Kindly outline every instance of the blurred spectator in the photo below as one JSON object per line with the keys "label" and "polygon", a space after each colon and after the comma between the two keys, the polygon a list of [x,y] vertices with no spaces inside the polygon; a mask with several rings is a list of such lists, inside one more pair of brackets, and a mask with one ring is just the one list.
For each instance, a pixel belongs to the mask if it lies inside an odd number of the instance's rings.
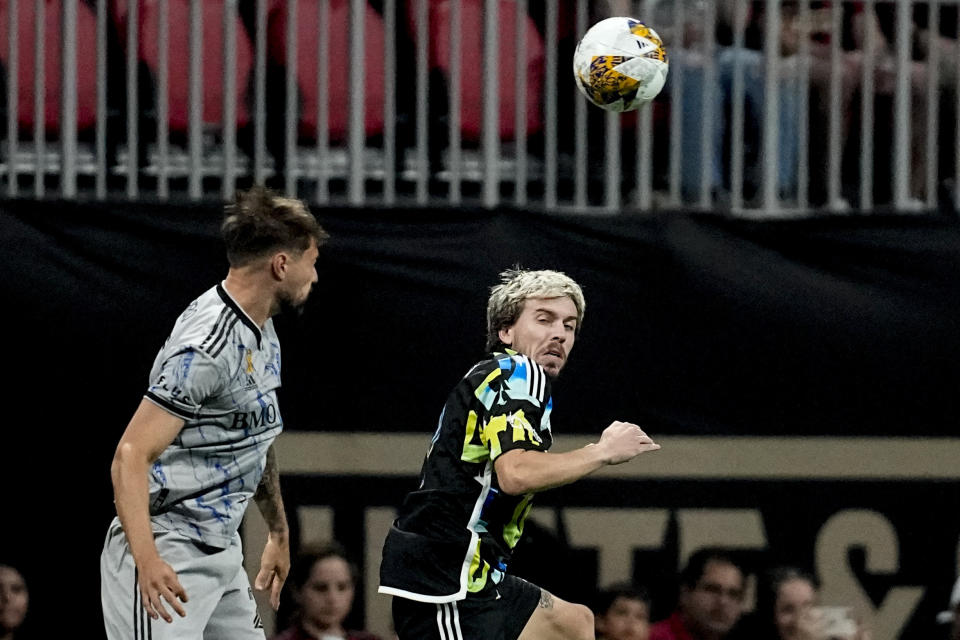
{"label": "blurred spectator", "polygon": [[[832,640],[837,637],[829,633],[824,625],[825,620],[817,609],[818,599],[818,586],[815,577],[795,567],[782,566],[771,569],[762,575],[758,589],[756,610],[743,619],[734,635],[737,640]],[[842,640],[870,640],[870,632],[859,623],[855,635],[847,636]]]}
{"label": "blurred spectator", "polygon": [[293,563],[289,579],[292,584],[292,597],[297,607],[292,625],[277,635],[271,640],[380,640],[376,636],[365,631],[347,630],[344,625],[353,608],[357,571],[353,564],[348,560],[344,551],[338,544],[333,543],[302,551]]}
{"label": "blurred spectator", "polygon": [[953,587],[947,610],[940,612],[937,616],[937,622],[942,625],[949,625],[949,634],[944,636],[950,640],[960,640],[960,578],[958,578]]}
{"label": "blurred spectator", "polygon": [[645,590],[626,584],[617,584],[598,592],[592,602],[591,608],[594,614],[597,640],[648,640],[650,628],[650,600]]}
{"label": "blurred spectator", "polygon": [[17,569],[10,565],[0,564],[0,640],[22,640],[26,637],[23,633],[23,627],[28,612],[29,598],[28,589],[24,577]]}
{"label": "blurred spectator", "polygon": [[706,548],[695,552],[690,558],[680,575],[680,591],[676,610],[669,618],[652,625],[650,640],[722,640],[727,637],[742,615],[745,586],[745,575],[738,562],[730,555],[721,550]]}
{"label": "blurred spectator", "polygon": [[[681,13],[676,3],[661,0],[654,5],[651,18],[665,42],[670,59],[671,71],[664,93],[665,101],[673,98],[674,85],[680,82],[681,106],[671,105],[672,116],[681,118],[679,147],[681,172],[679,189],[685,200],[697,199],[700,192],[704,164],[708,162],[707,187],[711,194],[729,188],[730,160],[734,152],[744,154],[745,190],[748,198],[758,190],[762,165],[759,154],[765,99],[765,62],[762,39],[764,15],[762,2],[742,5],[726,0],[711,5],[704,0],[684,0]],[[782,9],[778,108],[776,127],[778,134],[778,169],[776,179],[778,190],[783,197],[794,197],[796,192],[800,93],[797,81],[797,49],[800,39],[811,30],[809,25],[800,25],[797,18],[796,3],[786,0]],[[729,150],[734,77],[737,69],[743,73],[744,146],[736,150]],[[744,33],[745,47],[733,47],[735,33]],[[703,125],[709,121],[706,151],[703,146]],[[712,64],[715,86],[707,87]]]}
{"label": "blurred spectator", "polygon": [[[710,6],[703,0],[683,0],[683,24],[677,29],[677,3],[660,0],[654,6],[652,19],[664,40],[670,57],[671,71],[663,98],[670,101],[675,83],[681,83],[682,102],[679,111],[671,104],[672,117],[680,117],[680,191],[686,201],[699,198],[704,164],[709,163],[706,189],[715,195],[740,187],[731,184],[732,154],[743,154],[743,197],[748,200],[755,198],[762,184],[763,161],[763,124],[767,99],[765,43],[767,2],[755,1],[738,6],[730,2],[717,2],[710,19]],[[842,155],[850,138],[854,99],[862,81],[866,35],[870,31],[876,44],[874,62],[876,96],[889,102],[895,89],[895,53],[889,33],[873,8],[868,11],[863,2],[848,2],[839,7],[829,0],[783,0],[780,6],[777,72],[778,95],[774,129],[777,133],[777,170],[774,178],[778,195],[787,200],[808,199],[816,204],[826,201],[828,180],[827,141],[836,134]],[[926,69],[916,60],[910,66],[910,111],[914,142],[911,146],[911,196],[922,198],[926,175],[923,139],[926,128],[925,90]],[[743,146],[732,149],[732,113],[734,106],[734,79],[738,71],[743,75]],[[807,126],[809,192],[799,194],[800,127]],[[949,39],[940,38],[944,69],[955,63]],[[830,104],[835,101],[840,118],[837,132],[831,132]],[[883,130],[893,130],[888,121],[894,115],[889,109],[877,116]],[[703,123],[708,122],[708,148],[703,149]],[[800,113],[805,92],[809,92],[808,113]],[[840,45],[836,68],[832,57],[834,41]],[[743,32],[743,47],[733,47],[736,34]],[[707,88],[711,63],[716,85]],[[944,83],[956,72],[951,67],[943,72]],[[703,29],[714,19],[714,34]],[[836,76],[838,93],[833,95],[831,86]],[[889,186],[890,180],[878,180],[878,187]],[[878,8],[881,18],[890,17]]]}
{"label": "blurred spectator", "polygon": [[[892,177],[905,166],[910,169],[909,192],[911,200],[907,205],[911,208],[923,208],[927,171],[936,171],[936,167],[926,167],[927,101],[928,70],[926,60],[930,38],[918,26],[915,21],[911,21],[908,34],[910,54],[908,65],[908,118],[910,129],[909,157],[905,161],[894,153],[892,139],[882,134],[894,130],[895,119],[896,59],[897,36],[895,3],[890,0],[879,0],[870,9],[862,2],[855,2],[850,26],[852,38],[856,48],[861,55],[866,45],[867,32],[872,31],[876,46],[872,62],[874,68],[876,125],[875,130],[879,135],[875,145],[881,164],[874,169],[878,177],[874,182],[878,187],[887,188],[893,183]],[[956,75],[956,58],[940,60],[940,87],[947,86]],[[940,40],[941,54],[950,55],[949,38]],[[881,200],[889,198],[891,194],[881,191],[874,196]],[[915,12],[928,3],[914,2]],[[864,62],[861,57],[858,62],[861,67]],[[862,71],[858,70],[858,77],[862,77]]]}
{"label": "blurred spectator", "polygon": [[[705,157],[702,151],[701,130],[708,101],[714,110],[714,122],[718,121],[724,115],[718,112],[724,103],[720,89],[711,90],[706,87],[707,67],[713,58],[707,47],[712,34],[706,31],[708,5],[705,0],[656,0],[651,9],[651,23],[664,41],[670,66],[667,82],[659,99],[668,108],[670,121],[680,117],[680,141],[669,140],[671,154],[679,152],[681,172],[679,188],[684,199],[695,200],[700,189],[702,167],[705,162],[714,161],[708,176],[708,187],[712,193],[722,184],[722,166],[711,148]],[[729,31],[731,27],[727,19],[731,13],[726,9],[731,3],[726,0],[716,3],[718,31]],[[672,103],[674,86],[679,83],[682,96],[680,106]],[[660,123],[663,130],[673,132],[669,123]],[[715,123],[714,133],[720,128]]]}
{"label": "blurred spectator", "polygon": [[[917,16],[915,23],[916,27],[914,45],[917,56],[927,60],[934,43],[939,47],[939,81],[941,88],[956,88],[958,77],[958,43],[956,35],[957,23],[957,8],[941,7],[940,25],[930,24],[929,8],[921,15]],[[927,3],[918,3],[914,11],[920,12]]]}
{"label": "blurred spectator", "polygon": [[[831,41],[842,38],[842,31],[834,33],[831,2],[809,1],[806,12],[801,10],[801,1],[785,0],[781,6],[778,53],[778,105],[775,129],[778,133],[776,187],[781,198],[801,200],[801,195],[822,201],[826,188],[828,163],[815,159],[826,157],[827,149],[823,143],[829,136],[830,85],[832,76]],[[746,21],[745,48],[725,48],[718,57],[719,98],[724,102],[717,108],[719,126],[715,132],[713,165],[720,174],[715,180],[729,180],[730,159],[733,153],[745,153],[744,170],[745,197],[750,198],[761,186],[763,157],[761,153],[764,110],[766,106],[764,39],[767,18],[765,2],[753,2]],[[837,71],[840,75],[839,111],[841,115],[839,137],[841,149],[845,146],[849,130],[851,100],[859,80],[859,56],[854,52],[841,47]],[[727,116],[732,108],[734,74],[739,64],[744,78],[744,139],[748,148],[724,150],[730,141],[730,124]],[[809,145],[810,194],[799,194],[799,139],[804,117],[810,126]],[[800,114],[801,102],[805,90],[809,90],[808,114]],[[804,72],[809,83],[807,87],[802,86]]]}

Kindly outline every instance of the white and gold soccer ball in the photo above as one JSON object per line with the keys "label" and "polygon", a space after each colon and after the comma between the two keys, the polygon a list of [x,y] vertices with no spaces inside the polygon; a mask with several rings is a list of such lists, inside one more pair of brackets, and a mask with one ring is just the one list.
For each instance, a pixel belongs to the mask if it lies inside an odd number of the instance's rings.
{"label": "white and gold soccer ball", "polygon": [[589,29],[578,44],[573,57],[573,68],[577,85],[585,96],[594,104],[604,109],[617,112],[631,111],[652,100],[660,93],[666,81],[669,65],[663,41],[653,29],[638,20],[627,17],[611,17],[598,22]]}

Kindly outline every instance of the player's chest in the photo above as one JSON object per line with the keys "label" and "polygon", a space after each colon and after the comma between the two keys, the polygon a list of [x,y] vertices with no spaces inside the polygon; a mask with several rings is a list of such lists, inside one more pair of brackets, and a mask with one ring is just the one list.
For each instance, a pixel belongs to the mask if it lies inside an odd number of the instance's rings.
{"label": "player's chest", "polygon": [[281,358],[279,344],[274,341],[265,341],[262,348],[247,345],[241,342],[235,343],[234,357],[230,361],[228,386],[235,390],[259,390],[264,391],[278,388],[281,384]]}
{"label": "player's chest", "polygon": [[279,345],[275,342],[265,342],[263,349],[251,348],[241,343],[237,343],[228,368],[228,378],[222,392],[211,403],[217,406],[211,408],[233,414],[235,418],[234,427],[242,427],[246,429],[253,427],[269,428],[280,423],[280,417],[276,391],[281,385],[281,366]]}

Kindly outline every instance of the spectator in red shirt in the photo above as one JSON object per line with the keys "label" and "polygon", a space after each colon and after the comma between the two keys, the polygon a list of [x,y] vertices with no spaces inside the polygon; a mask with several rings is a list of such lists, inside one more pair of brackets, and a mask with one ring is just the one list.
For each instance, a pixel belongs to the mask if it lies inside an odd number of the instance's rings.
{"label": "spectator in red shirt", "polygon": [[680,575],[680,590],[677,608],[669,618],[652,625],[650,640],[724,640],[742,616],[745,585],[745,575],[738,562],[730,555],[718,549],[701,549],[692,555]]}

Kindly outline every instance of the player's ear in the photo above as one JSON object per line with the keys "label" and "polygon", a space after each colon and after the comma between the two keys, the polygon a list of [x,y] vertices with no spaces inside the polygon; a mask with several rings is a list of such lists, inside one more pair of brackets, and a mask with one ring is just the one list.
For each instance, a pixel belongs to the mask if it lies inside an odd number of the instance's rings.
{"label": "player's ear", "polygon": [[500,340],[504,345],[511,346],[513,341],[513,337],[512,324],[510,327],[506,327],[499,329],[498,336]]}
{"label": "player's ear", "polygon": [[279,252],[274,254],[270,261],[271,271],[274,278],[278,280],[284,280],[289,260],[289,256],[283,252]]}

